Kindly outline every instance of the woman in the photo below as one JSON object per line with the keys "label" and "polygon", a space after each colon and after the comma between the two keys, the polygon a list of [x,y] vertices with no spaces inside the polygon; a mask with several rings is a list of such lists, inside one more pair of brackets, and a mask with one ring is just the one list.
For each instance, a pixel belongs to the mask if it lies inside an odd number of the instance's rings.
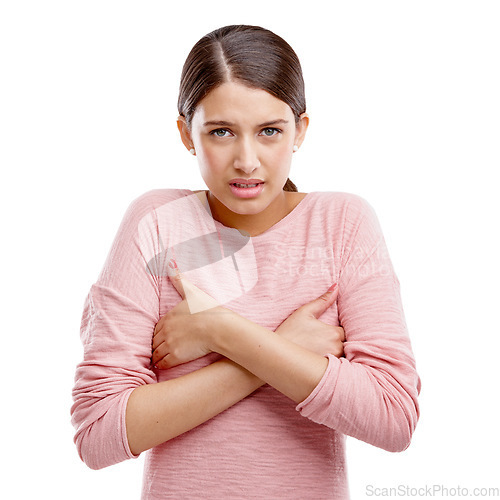
{"label": "woman", "polygon": [[363,199],[351,194],[327,192],[299,193],[288,177],[292,158],[304,139],[308,124],[300,63],[290,45],[270,31],[250,26],[226,26],[203,37],[190,52],[181,77],[178,126],[183,144],[197,159],[207,190],[194,193],[187,189],[157,189],[138,197],[128,208],[102,271],[87,297],[82,322],[84,361],[77,366],[72,417],[79,454],[89,467],[99,469],[148,451],[143,478],[143,498],[349,498],[345,462],[345,434],[393,452],[407,448],[418,418],[417,397],[420,387],[400,300],[399,288],[374,211]]}

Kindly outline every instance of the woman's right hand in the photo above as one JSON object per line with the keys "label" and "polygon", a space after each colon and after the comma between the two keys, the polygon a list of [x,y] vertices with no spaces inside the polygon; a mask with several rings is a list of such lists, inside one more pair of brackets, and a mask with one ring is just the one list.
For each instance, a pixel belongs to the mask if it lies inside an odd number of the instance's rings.
{"label": "woman's right hand", "polygon": [[329,325],[323,322],[318,319],[328,308],[332,306],[337,299],[338,291],[338,286],[334,285],[329,290],[319,297],[305,304],[296,310],[274,331],[281,336],[297,344],[318,354],[325,355],[329,353],[339,357],[344,356],[343,345],[345,338],[344,330],[342,327]]}

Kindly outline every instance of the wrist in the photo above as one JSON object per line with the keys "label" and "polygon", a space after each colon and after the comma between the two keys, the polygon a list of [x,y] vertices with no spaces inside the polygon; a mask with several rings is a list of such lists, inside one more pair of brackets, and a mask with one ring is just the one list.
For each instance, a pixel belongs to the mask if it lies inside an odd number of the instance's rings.
{"label": "wrist", "polygon": [[204,334],[211,351],[221,354],[222,347],[225,343],[228,336],[234,336],[238,328],[238,325],[243,318],[233,311],[227,308],[220,306],[218,306],[206,312],[211,316],[208,316],[204,322]]}
{"label": "wrist", "polygon": [[275,334],[292,342],[294,342],[295,337],[294,334],[294,330],[287,320],[284,320],[275,330]]}

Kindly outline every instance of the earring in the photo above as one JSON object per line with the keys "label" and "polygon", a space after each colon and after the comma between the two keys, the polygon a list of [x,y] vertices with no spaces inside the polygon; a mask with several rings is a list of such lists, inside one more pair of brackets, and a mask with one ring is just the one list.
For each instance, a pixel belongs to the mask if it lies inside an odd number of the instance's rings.
{"label": "earring", "polygon": [[296,152],[299,150],[299,147],[296,145],[293,146],[293,151]]}
{"label": "earring", "polygon": [[188,151],[193,155],[195,155],[195,150],[196,149],[192,148]]}

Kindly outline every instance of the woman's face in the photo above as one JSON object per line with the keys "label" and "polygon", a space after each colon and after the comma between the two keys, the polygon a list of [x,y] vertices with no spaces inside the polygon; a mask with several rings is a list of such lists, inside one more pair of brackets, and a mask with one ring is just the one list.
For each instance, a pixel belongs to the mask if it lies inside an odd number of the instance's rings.
{"label": "woman's face", "polygon": [[263,90],[250,88],[236,82],[227,82],[211,91],[198,105],[193,116],[190,131],[186,125],[184,119],[180,116],[179,125],[184,144],[189,148],[194,148],[197,156],[202,177],[212,195],[222,204],[234,214],[251,215],[260,213],[285,200],[283,187],[289,174],[294,145],[301,146],[308,123],[308,118],[305,113],[297,125],[290,106]]}

